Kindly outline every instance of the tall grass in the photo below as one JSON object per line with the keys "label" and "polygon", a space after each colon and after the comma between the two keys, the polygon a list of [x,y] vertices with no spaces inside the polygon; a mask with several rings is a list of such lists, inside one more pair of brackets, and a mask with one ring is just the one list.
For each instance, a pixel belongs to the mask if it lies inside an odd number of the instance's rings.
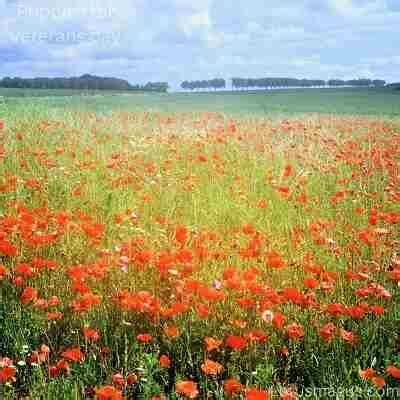
{"label": "tall grass", "polygon": [[[399,241],[400,205],[399,179],[400,130],[395,121],[362,117],[312,116],[287,120],[243,119],[238,122],[218,113],[143,113],[115,112],[108,116],[90,112],[72,112],[43,107],[38,103],[23,110],[9,109],[1,132],[0,203],[0,372],[12,361],[11,375],[0,382],[0,394],[6,399],[28,396],[38,399],[117,398],[152,399],[154,395],[177,400],[180,396],[221,399],[229,397],[228,378],[236,379],[237,398],[266,399],[267,391],[306,398],[325,398],[322,392],[306,393],[311,388],[358,388],[364,397],[386,398],[382,388],[394,388],[400,385],[393,368],[400,367],[399,348]],[[110,398],[101,393],[109,386],[114,388]],[[215,372],[205,360],[218,362]],[[373,368],[370,377],[361,372]]]}

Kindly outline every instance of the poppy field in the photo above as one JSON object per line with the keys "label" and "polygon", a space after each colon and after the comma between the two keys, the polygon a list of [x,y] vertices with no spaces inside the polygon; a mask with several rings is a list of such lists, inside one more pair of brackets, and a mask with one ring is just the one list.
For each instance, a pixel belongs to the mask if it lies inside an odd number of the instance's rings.
{"label": "poppy field", "polygon": [[62,113],[23,113],[0,120],[0,399],[244,399],[248,400],[322,398],[400,398],[400,121],[378,117],[318,114],[280,119],[233,117],[211,112],[114,112],[108,115],[92,112],[66,111]]}

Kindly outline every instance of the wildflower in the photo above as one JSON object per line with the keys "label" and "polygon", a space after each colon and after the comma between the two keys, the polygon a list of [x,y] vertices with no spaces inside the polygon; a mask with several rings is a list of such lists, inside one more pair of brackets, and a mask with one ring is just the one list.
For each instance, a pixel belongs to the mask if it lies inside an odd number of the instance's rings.
{"label": "wildflower", "polygon": [[161,355],[159,359],[159,363],[162,368],[169,368],[171,366],[171,362],[170,358],[166,355]]}
{"label": "wildflower", "polygon": [[112,380],[113,384],[119,387],[125,386],[126,382],[126,381],[122,374],[118,373],[116,373],[112,375]]}
{"label": "wildflower", "polygon": [[27,304],[34,301],[38,298],[38,291],[34,288],[30,287],[26,287],[21,295],[21,300],[22,304],[26,305]]}
{"label": "wildflower", "polygon": [[85,233],[87,236],[93,239],[99,239],[103,235],[105,228],[106,227],[102,224],[82,224],[81,228]]}
{"label": "wildflower", "polygon": [[54,320],[62,319],[63,318],[63,314],[62,312],[54,311],[56,312],[51,312],[47,313],[47,319],[51,321]]}
{"label": "wildflower", "polygon": [[383,315],[385,312],[385,308],[381,306],[377,305],[373,306],[371,306],[369,307],[369,311],[376,315]]}
{"label": "wildflower", "polygon": [[25,277],[32,277],[36,274],[35,273],[32,267],[27,263],[18,263],[14,269],[14,271],[15,273],[21,275]]}
{"label": "wildflower", "polygon": [[137,383],[138,382],[138,378],[136,374],[134,373],[129,373],[126,380],[127,385],[133,385]]}
{"label": "wildflower", "polygon": [[264,321],[268,323],[272,323],[274,317],[274,313],[270,310],[265,310],[262,314],[262,316],[261,316]]}
{"label": "wildflower", "polygon": [[7,256],[12,257],[17,255],[17,248],[11,243],[8,240],[0,238],[0,254],[6,255]]}
{"label": "wildflower", "polygon": [[49,355],[50,351],[49,347],[43,344],[40,349],[41,350],[36,351],[33,351],[31,355],[29,356],[27,360],[30,365],[35,364],[39,365],[48,360]]}
{"label": "wildflower", "polygon": [[331,303],[333,304],[329,304],[326,308],[326,312],[331,315],[334,316],[339,316],[344,315],[346,311],[346,307],[342,304],[338,303]]}
{"label": "wildflower", "polygon": [[377,376],[375,376],[371,378],[371,382],[376,386],[380,388],[383,388],[381,387],[385,386],[385,379],[381,377]]}
{"label": "wildflower", "polygon": [[226,345],[232,349],[235,350],[243,350],[247,345],[247,339],[244,337],[231,335],[227,337],[226,341]]}
{"label": "wildflower", "polygon": [[176,391],[177,393],[185,396],[188,398],[193,399],[197,397],[199,393],[197,385],[195,382],[187,380],[188,381],[180,381],[176,383]]}
{"label": "wildflower", "polygon": [[210,309],[207,305],[203,304],[198,304],[196,307],[196,311],[199,318],[203,319],[208,317],[210,314]]}
{"label": "wildflower", "polygon": [[223,385],[225,394],[228,396],[232,396],[237,394],[241,392],[244,388],[244,386],[237,380],[233,378],[232,378],[225,380]]}
{"label": "wildflower", "polygon": [[164,332],[168,337],[173,338],[179,337],[180,333],[177,327],[178,326],[172,325],[165,325],[164,328]]}
{"label": "wildflower", "polygon": [[300,324],[294,323],[291,324],[286,327],[287,333],[290,339],[299,339],[303,338],[305,333],[303,328]]}
{"label": "wildflower", "polygon": [[83,294],[82,296],[71,302],[71,306],[75,312],[83,312],[87,311],[94,306],[99,305],[101,302],[101,297],[90,292]]}
{"label": "wildflower", "polygon": [[359,371],[359,374],[362,379],[367,380],[372,379],[376,374],[375,370],[371,368],[367,368],[367,369]]}
{"label": "wildflower", "polygon": [[218,340],[211,337],[206,337],[204,340],[207,352],[210,352],[214,350],[218,350],[219,348],[222,344],[222,340]]}
{"label": "wildflower", "polygon": [[181,225],[177,225],[175,229],[175,238],[178,243],[182,246],[184,246],[188,239],[188,230],[185,226]]}
{"label": "wildflower", "polygon": [[95,342],[99,340],[100,339],[100,335],[99,332],[93,329],[88,327],[84,327],[83,330],[84,337],[88,340],[91,341]]}
{"label": "wildflower", "polygon": [[121,391],[117,390],[114,386],[107,385],[95,390],[97,400],[121,400],[123,399]]}
{"label": "wildflower", "polygon": [[1,280],[6,277],[7,273],[7,270],[4,265],[0,264],[0,280]]}
{"label": "wildflower", "polygon": [[85,357],[79,347],[75,347],[77,348],[70,348],[64,351],[61,355],[64,358],[70,361],[75,362],[81,362],[83,361]]}
{"label": "wildflower", "polygon": [[365,316],[367,311],[363,308],[359,306],[352,306],[347,308],[346,313],[349,317],[356,319],[361,319]]}
{"label": "wildflower", "polygon": [[246,391],[246,395],[245,399],[248,400],[268,400],[269,398],[268,392],[264,390],[260,390],[253,388],[251,389],[247,389]]}
{"label": "wildflower", "polygon": [[287,164],[284,169],[283,173],[283,177],[285,178],[289,177],[294,173],[294,169],[292,165],[288,164]]}
{"label": "wildflower", "polygon": [[217,362],[211,361],[213,360],[206,359],[202,365],[201,366],[202,371],[207,375],[216,375],[220,374],[223,370],[223,366]]}
{"label": "wildflower", "polygon": [[285,357],[289,355],[289,351],[288,347],[285,346],[280,349],[280,353],[282,356],[286,356]]}
{"label": "wildflower", "polygon": [[137,336],[137,340],[142,343],[148,343],[152,341],[153,339],[152,335],[145,333],[143,334],[138,334]]}
{"label": "wildflower", "polygon": [[266,200],[265,199],[261,199],[257,204],[257,208],[263,209],[267,208],[268,204]]}
{"label": "wildflower", "polygon": [[267,252],[266,260],[266,264],[270,267],[276,269],[280,269],[285,267],[286,266],[286,262],[278,252],[273,251],[268,253]]}
{"label": "wildflower", "polygon": [[247,339],[248,338],[250,342],[254,342],[265,343],[268,339],[268,335],[264,332],[260,330],[254,329],[250,331],[249,331],[247,335]]}
{"label": "wildflower", "polygon": [[304,285],[310,289],[314,289],[319,285],[319,281],[313,278],[308,278],[304,279]]}
{"label": "wildflower", "polygon": [[386,368],[387,373],[389,373],[392,377],[396,379],[400,379],[400,369],[393,365],[391,365]]}
{"label": "wildflower", "polygon": [[15,366],[13,365],[13,361],[7,357],[3,358],[0,357],[0,383],[4,383],[13,381],[15,380],[16,370]]}
{"label": "wildflower", "polygon": [[340,329],[340,335],[343,340],[351,344],[355,344],[358,340],[358,338],[353,332],[344,330],[345,329]]}
{"label": "wildflower", "polygon": [[58,361],[56,365],[53,365],[49,367],[49,376],[53,378],[59,377],[62,371],[63,371],[67,374],[71,373],[70,372],[70,368],[69,364],[66,360],[62,359],[63,360]]}
{"label": "wildflower", "polygon": [[283,329],[286,318],[282,313],[276,312],[273,316],[272,322],[273,326],[277,329]]}
{"label": "wildflower", "polygon": [[334,324],[330,322],[330,323],[325,324],[319,331],[320,336],[322,337],[325,342],[329,343],[332,341],[336,328]]}

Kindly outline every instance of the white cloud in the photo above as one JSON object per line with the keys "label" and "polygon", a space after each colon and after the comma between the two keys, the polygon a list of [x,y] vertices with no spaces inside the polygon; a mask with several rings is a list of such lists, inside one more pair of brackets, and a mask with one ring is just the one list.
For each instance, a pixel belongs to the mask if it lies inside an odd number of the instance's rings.
{"label": "white cloud", "polygon": [[[186,0],[88,0],[84,3],[80,0],[56,0],[0,0],[0,53],[2,57],[0,75],[20,75],[24,76],[74,74],[87,72],[125,77],[134,82],[144,82],[151,79],[169,80],[176,85],[182,79],[200,79],[211,74],[228,78],[234,75],[254,76],[287,75],[322,78],[358,76],[362,73],[400,81],[397,38],[400,34],[400,0],[282,0],[279,4],[259,0]],[[41,34],[50,39],[57,35],[65,40],[21,40],[23,34]],[[83,34],[84,40],[72,40],[68,34]],[[22,8],[18,12],[17,4],[25,7],[23,16]]]}

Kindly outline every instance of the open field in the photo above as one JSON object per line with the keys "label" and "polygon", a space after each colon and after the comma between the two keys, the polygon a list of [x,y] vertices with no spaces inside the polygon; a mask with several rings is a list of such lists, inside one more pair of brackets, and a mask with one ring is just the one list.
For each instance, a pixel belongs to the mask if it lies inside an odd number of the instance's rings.
{"label": "open field", "polygon": [[70,109],[103,112],[107,113],[111,110],[122,111],[152,111],[161,112],[208,111],[245,116],[279,116],[308,113],[313,113],[359,115],[370,115],[396,117],[400,117],[400,91],[385,89],[346,88],[342,89],[317,89],[277,90],[262,92],[184,93],[161,94],[151,93],[131,93],[103,92],[90,96],[71,90],[44,90],[0,89],[0,95],[5,96],[5,100],[10,107],[26,107],[28,99],[21,96],[35,97],[34,102],[39,103],[46,108],[62,108],[66,107]]}
{"label": "open field", "polygon": [[400,399],[400,92],[349,90],[282,91],[252,94],[143,95],[87,97],[7,98],[0,106],[0,341],[0,399],[207,399],[325,399],[329,398]]}

